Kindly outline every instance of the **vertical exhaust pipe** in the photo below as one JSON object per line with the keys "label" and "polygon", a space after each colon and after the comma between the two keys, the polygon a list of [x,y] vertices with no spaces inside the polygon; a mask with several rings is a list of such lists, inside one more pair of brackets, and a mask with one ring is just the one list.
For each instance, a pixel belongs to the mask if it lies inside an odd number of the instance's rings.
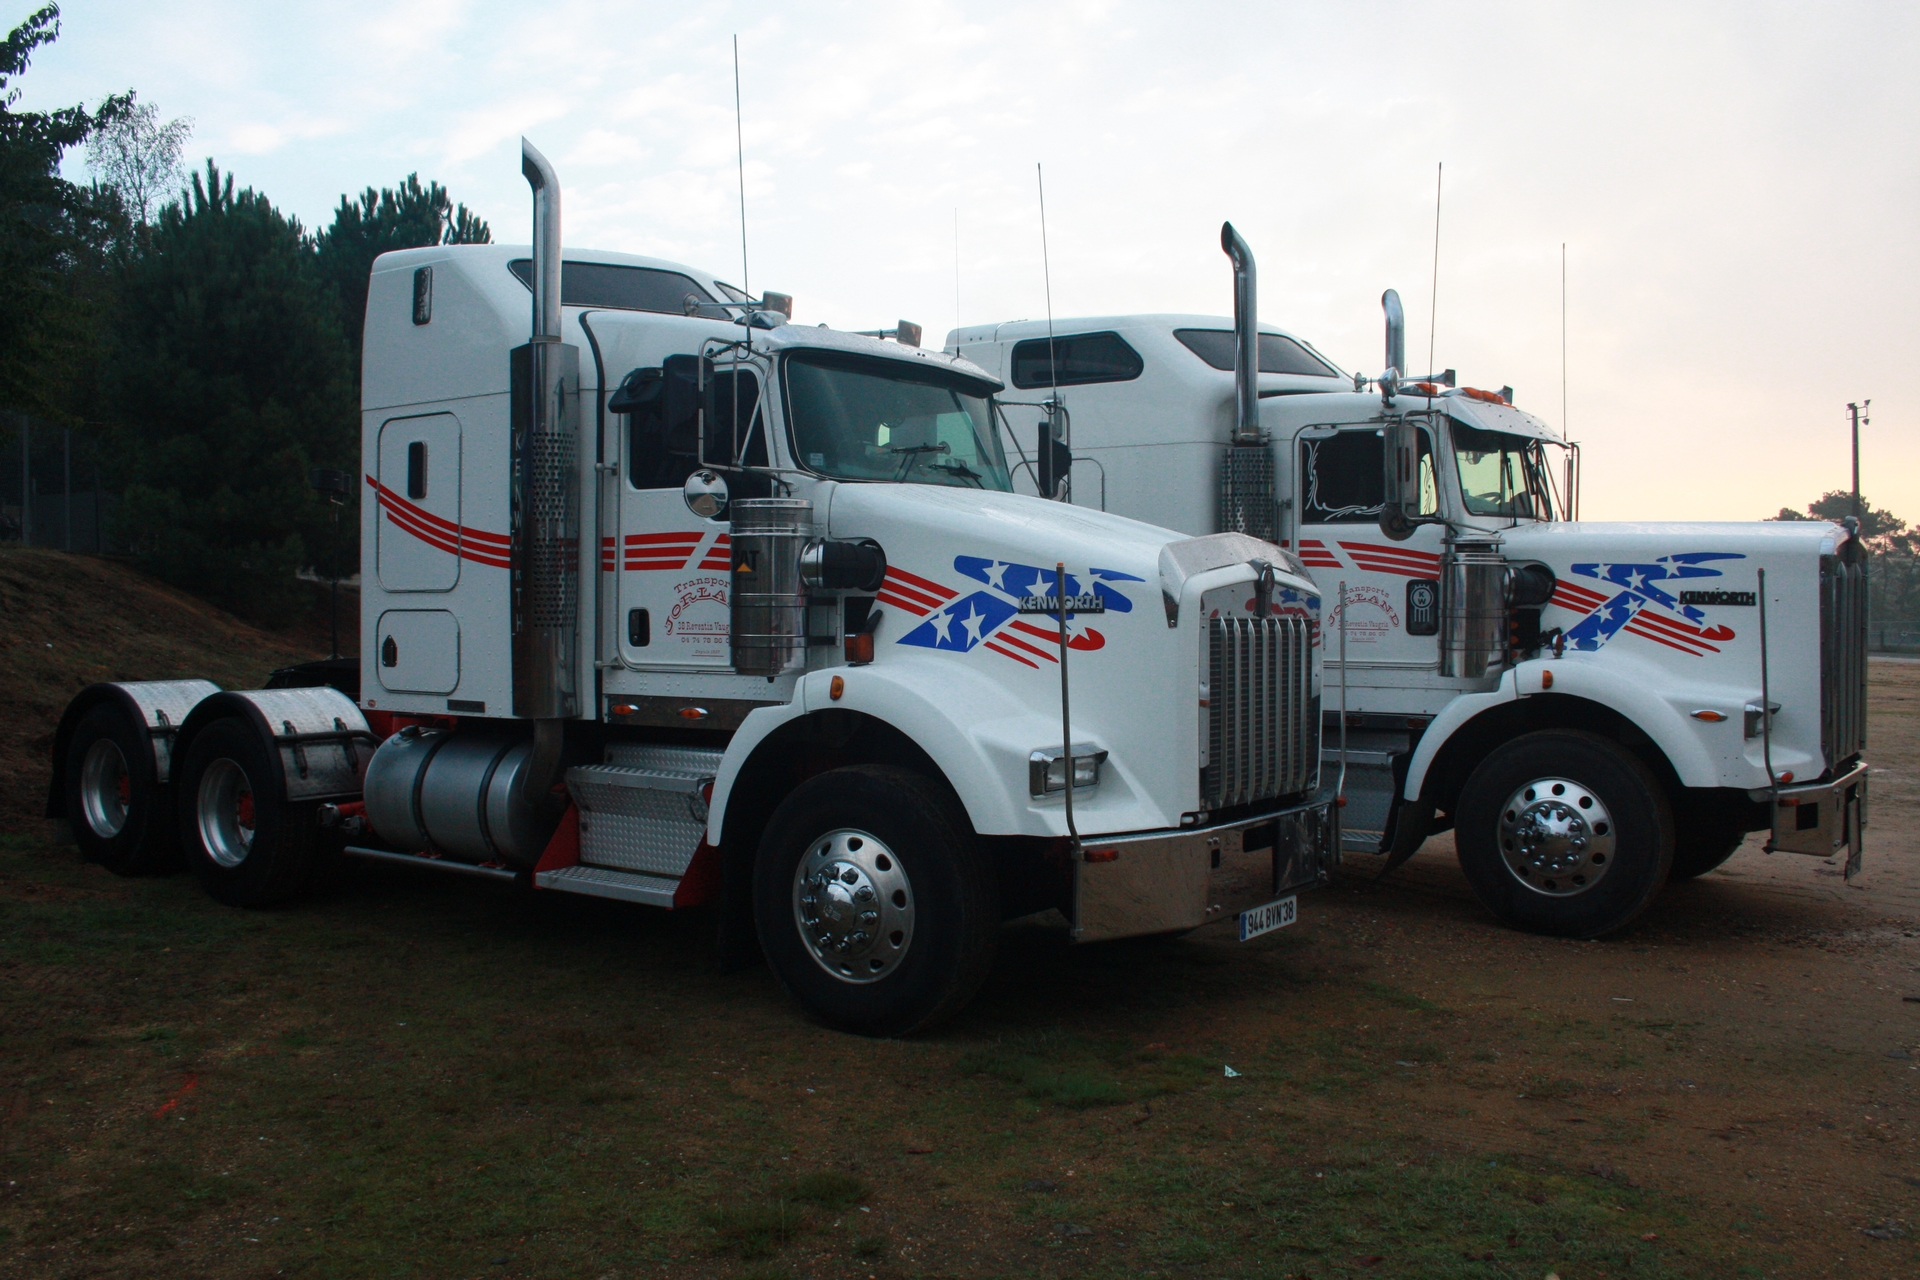
{"label": "vertical exhaust pipe", "polygon": [[1400,382],[1406,373],[1405,354],[1405,317],[1400,298],[1396,290],[1389,288],[1383,293],[1381,301],[1385,317],[1385,367],[1378,380],[1384,406],[1391,407],[1391,401],[1398,391]]}
{"label": "vertical exhaust pipe", "polygon": [[1234,438],[1236,444],[1257,443],[1260,438],[1258,390],[1259,343],[1257,313],[1257,282],[1255,262],[1249,247],[1229,222],[1222,225],[1221,246],[1232,262],[1234,272],[1235,380],[1236,416]]}
{"label": "vertical exhaust pipe", "polygon": [[1272,453],[1260,426],[1258,389],[1259,355],[1256,269],[1251,249],[1230,223],[1222,223],[1221,246],[1232,262],[1234,274],[1235,394],[1235,423],[1223,464],[1219,522],[1220,531],[1242,533],[1270,542],[1278,542],[1279,534]]}
{"label": "vertical exhaust pipe", "polygon": [[[513,711],[516,716],[554,722],[580,714],[579,580],[580,538],[579,501],[579,349],[562,341],[560,185],[552,165],[523,137],[523,171],[533,194],[532,312],[530,342],[510,352],[512,461],[510,491]],[[558,725],[541,725],[536,744],[550,741],[557,761]]]}

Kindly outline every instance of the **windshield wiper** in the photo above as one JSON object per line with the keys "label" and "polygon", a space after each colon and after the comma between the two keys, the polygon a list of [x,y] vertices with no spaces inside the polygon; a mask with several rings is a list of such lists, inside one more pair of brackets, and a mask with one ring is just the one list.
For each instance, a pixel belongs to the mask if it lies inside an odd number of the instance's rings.
{"label": "windshield wiper", "polygon": [[904,456],[900,470],[896,475],[896,482],[903,480],[911,469],[919,456],[925,454],[945,454],[950,452],[950,446],[946,442],[909,446],[889,447],[889,453]]}
{"label": "windshield wiper", "polygon": [[961,462],[955,462],[929,464],[931,468],[961,478],[974,481],[978,487],[984,489],[983,475],[971,469]]}

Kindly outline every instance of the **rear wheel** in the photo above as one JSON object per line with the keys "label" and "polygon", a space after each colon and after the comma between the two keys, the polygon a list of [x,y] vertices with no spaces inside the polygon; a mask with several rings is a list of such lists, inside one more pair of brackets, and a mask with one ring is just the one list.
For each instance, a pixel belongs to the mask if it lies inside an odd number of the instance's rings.
{"label": "rear wheel", "polygon": [[947,788],[910,771],[882,766],[857,766],[824,773],[801,785],[783,801],[768,823],[754,868],[755,923],[763,950],[786,990],[823,1021],[840,1029],[869,1035],[903,1035],[925,1029],[957,1012],[975,993],[991,967],[999,922],[994,875],[957,800]]}
{"label": "rear wheel", "polygon": [[253,728],[238,717],[209,723],[193,740],[178,778],[178,809],[181,845],[208,895],[233,906],[260,907],[283,901],[305,887],[312,868],[316,834],[309,809],[289,805],[282,797],[273,759]]}
{"label": "rear wheel", "polygon": [[1459,860],[1479,899],[1507,924],[1541,933],[1590,939],[1620,928],[1638,916],[1666,882],[1674,853],[1673,821],[1666,795],[1649,769],[1633,755],[1599,735],[1573,731],[1543,731],[1525,735],[1500,747],[1476,768],[1461,793],[1455,828]]}
{"label": "rear wheel", "polygon": [[120,875],[149,874],[173,869],[178,853],[148,734],[121,706],[102,702],[88,711],[74,729],[64,764],[66,817],[84,857]]}

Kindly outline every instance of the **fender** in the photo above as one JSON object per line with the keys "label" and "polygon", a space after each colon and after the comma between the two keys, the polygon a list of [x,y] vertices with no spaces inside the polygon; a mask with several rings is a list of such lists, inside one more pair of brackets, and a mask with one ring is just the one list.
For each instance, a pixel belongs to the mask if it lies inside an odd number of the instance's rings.
{"label": "fender", "polygon": [[293,802],[359,796],[368,761],[378,744],[356,704],[336,688],[322,687],[215,693],[198,702],[181,726],[173,750],[183,756],[205,726],[221,718],[237,717],[247,721],[270,751],[278,794]]}
{"label": "fender", "polygon": [[156,778],[162,789],[169,785],[177,735],[194,708],[208,697],[220,693],[219,686],[203,679],[168,681],[98,683],[85,688],[73,698],[63,712],[54,739],[46,818],[64,819],[64,769],[73,731],[82,717],[95,706],[104,702],[119,705],[133,722],[145,728],[152,743]]}
{"label": "fender", "polygon": [[[1458,696],[1430,723],[1409,763],[1403,798],[1417,800],[1434,759],[1459,730],[1489,709],[1550,690],[1553,695],[1581,699],[1614,711],[1646,734],[1667,759],[1683,787],[1761,786],[1765,780],[1748,781],[1737,709],[1750,694],[1743,688],[1689,682],[1684,689],[1674,689],[1672,671],[1622,655],[1611,655],[1604,661],[1570,654],[1563,658],[1526,661],[1504,672],[1496,691]],[[1736,714],[1725,722],[1710,725],[1689,719],[1679,703],[1697,707],[1734,706]]]}
{"label": "fender", "polygon": [[[735,780],[764,740],[781,727],[814,712],[840,708],[858,712],[895,728],[927,754],[956,792],[975,831],[985,835],[1065,835],[1064,807],[1058,799],[1028,803],[1028,755],[1033,749],[1059,743],[1058,704],[1038,706],[1012,696],[1006,687],[944,656],[890,655],[886,663],[812,671],[799,680],[792,703],[752,711],[732,739],[714,785],[707,840],[719,846]],[[1177,826],[1179,815],[1164,815],[1111,756],[1098,788],[1075,795],[1076,823],[1085,835]],[[1103,748],[1109,745],[1076,728],[1075,741]],[[833,700],[830,689],[835,678],[842,680],[842,697]]]}

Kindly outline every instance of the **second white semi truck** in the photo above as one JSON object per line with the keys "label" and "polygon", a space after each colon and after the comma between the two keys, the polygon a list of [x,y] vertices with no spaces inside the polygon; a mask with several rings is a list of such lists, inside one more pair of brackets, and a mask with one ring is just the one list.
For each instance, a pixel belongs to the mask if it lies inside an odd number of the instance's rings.
{"label": "second white semi truck", "polygon": [[[1125,315],[970,326],[951,333],[946,350],[1004,379],[1020,489],[1198,535],[1236,530],[1295,550],[1327,602],[1328,635],[1345,629],[1346,659],[1329,653],[1329,677],[1348,691],[1345,847],[1401,863],[1431,835],[1452,828],[1462,866],[1482,902],[1512,925],[1565,935],[1597,936],[1630,922],[1670,878],[1695,877],[1721,864],[1752,830],[1769,831],[1768,849],[1844,857],[1849,877],[1858,869],[1866,814],[1866,559],[1852,529],[1829,523],[1592,522],[1578,519],[1577,452],[1542,420],[1512,405],[1512,394],[1454,387],[1451,374],[1408,375],[1399,297],[1388,290],[1385,371],[1377,378],[1350,377],[1303,339],[1257,323],[1253,254],[1229,224],[1221,242],[1234,267],[1235,316]],[[1330,701],[1323,749],[1333,750],[1337,719]]]}
{"label": "second white semi truck", "polygon": [[534,246],[443,246],[382,255],[372,270],[364,345],[360,661],[290,670],[270,690],[224,691],[205,681],[101,683],[75,697],[56,733],[48,816],[66,820],[85,855],[129,875],[188,864],[215,898],[244,907],[285,901],[341,857],[373,859],[666,908],[715,905],[725,955],[763,954],[791,993],[832,1026],[901,1035],[950,1016],[983,981],[1003,919],[1055,908],[1081,941],[1180,931],[1224,919],[1244,938],[1293,922],[1297,892],[1326,882],[1338,856],[1333,800],[1321,781],[1321,593],[1290,552],[1239,532],[1196,537],[1015,493],[998,425],[999,380],[963,358],[790,322],[790,298],[752,299],[693,269],[628,255],[562,252],[557,177],[529,144],[522,165],[534,193]]}

